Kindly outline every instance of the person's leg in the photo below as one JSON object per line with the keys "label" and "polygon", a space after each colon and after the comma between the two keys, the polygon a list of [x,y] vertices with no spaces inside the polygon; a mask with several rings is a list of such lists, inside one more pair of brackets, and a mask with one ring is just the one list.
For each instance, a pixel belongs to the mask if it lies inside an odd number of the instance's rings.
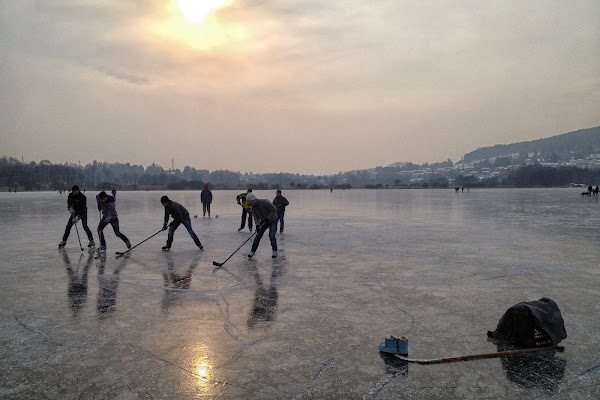
{"label": "person's leg", "polygon": [[90,242],[93,241],[93,237],[92,233],[89,228],[87,224],[87,212],[86,212],[81,215],[80,216],[80,217],[82,224],[84,230],[87,235]]}
{"label": "person's leg", "polygon": [[239,229],[240,230],[244,229],[246,222],[246,217],[248,213],[247,209],[243,207],[242,208],[242,214],[241,221],[241,225]]}
{"label": "person's leg", "polygon": [[275,253],[277,250],[277,243],[275,233],[276,235],[277,227],[277,221],[274,221],[269,227],[269,236],[271,243],[272,249]]}
{"label": "person's leg", "polygon": [[256,233],[256,235],[251,248],[251,253],[255,253],[259,245],[261,239],[268,226],[264,226],[266,227],[257,228]]}
{"label": "person's leg", "polygon": [[106,226],[108,224],[103,221],[105,220],[101,220],[98,226],[98,234],[100,241],[101,246],[104,247],[106,246],[105,238],[103,234],[103,230]]}
{"label": "person's leg", "polygon": [[248,222],[249,230],[252,231],[253,227],[253,216],[251,211],[249,209],[248,214]]}
{"label": "person's leg", "polygon": [[280,232],[283,232],[284,228],[284,212],[280,212],[282,213],[278,216],[279,220],[279,228]]}
{"label": "person's leg", "polygon": [[191,224],[191,220],[188,218],[182,222],[183,224],[186,228],[191,237],[194,241],[195,244],[199,247],[201,247],[202,246],[200,241],[198,237],[193,230]]}
{"label": "person's leg", "polygon": [[203,202],[202,204],[203,208],[203,216],[207,215],[206,214],[206,203]]}
{"label": "person's leg", "polygon": [[71,215],[67,223],[64,234],[63,235],[62,241],[66,242],[66,241],[68,238],[73,225],[72,218],[73,220],[73,216]]}
{"label": "person's leg", "polygon": [[207,203],[207,210],[209,218],[210,216],[210,212],[211,214],[210,208],[211,204],[209,203]]}
{"label": "person's leg", "polygon": [[166,246],[170,248],[172,244],[174,235],[174,231],[177,229],[180,224],[181,223],[177,222],[173,221],[169,227],[167,243],[166,242]]}
{"label": "person's leg", "polygon": [[116,218],[112,220],[111,219],[110,223],[116,236],[120,238],[124,243],[129,244],[129,240],[128,239],[125,235],[120,232],[119,227],[119,222],[118,218]]}

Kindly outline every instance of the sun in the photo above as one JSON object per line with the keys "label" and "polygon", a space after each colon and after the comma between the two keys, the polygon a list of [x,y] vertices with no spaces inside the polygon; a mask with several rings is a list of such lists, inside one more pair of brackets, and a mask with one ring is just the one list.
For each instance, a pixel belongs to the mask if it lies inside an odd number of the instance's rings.
{"label": "sun", "polygon": [[194,23],[199,24],[203,23],[212,10],[223,6],[228,0],[176,0],[178,7],[185,18]]}

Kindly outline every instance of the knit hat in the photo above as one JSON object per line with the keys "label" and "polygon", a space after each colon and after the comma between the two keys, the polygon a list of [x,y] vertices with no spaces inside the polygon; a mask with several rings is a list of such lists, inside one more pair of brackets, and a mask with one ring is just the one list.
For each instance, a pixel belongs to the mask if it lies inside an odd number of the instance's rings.
{"label": "knit hat", "polygon": [[246,197],[246,200],[249,201],[257,200],[257,199],[256,195],[252,193],[248,193]]}
{"label": "knit hat", "polygon": [[78,186],[77,185],[73,185],[72,187],[72,191],[79,190],[80,190]]}

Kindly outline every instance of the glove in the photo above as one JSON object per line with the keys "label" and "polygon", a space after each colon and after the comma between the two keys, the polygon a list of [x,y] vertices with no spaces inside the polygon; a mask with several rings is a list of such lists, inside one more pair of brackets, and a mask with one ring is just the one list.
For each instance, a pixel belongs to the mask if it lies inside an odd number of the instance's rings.
{"label": "glove", "polygon": [[74,224],[75,224],[80,221],[80,217],[76,215],[72,218],[73,225]]}
{"label": "glove", "polygon": [[163,224],[162,230],[164,231],[167,230],[167,224],[165,224],[167,223]]}
{"label": "glove", "polygon": [[73,207],[68,207],[68,210],[71,215],[75,215],[75,211],[74,211]]}

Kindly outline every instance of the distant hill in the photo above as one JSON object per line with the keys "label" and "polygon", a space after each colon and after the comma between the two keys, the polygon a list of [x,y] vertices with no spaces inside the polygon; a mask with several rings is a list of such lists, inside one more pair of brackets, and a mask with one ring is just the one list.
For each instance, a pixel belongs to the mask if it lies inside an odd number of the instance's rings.
{"label": "distant hill", "polygon": [[592,128],[579,130],[555,136],[548,138],[510,144],[506,145],[497,145],[489,147],[480,148],[464,155],[463,162],[473,162],[490,158],[507,156],[517,153],[540,153],[541,156],[551,160],[568,160],[572,157],[577,158],[583,158],[590,154],[600,154],[600,126]]}

